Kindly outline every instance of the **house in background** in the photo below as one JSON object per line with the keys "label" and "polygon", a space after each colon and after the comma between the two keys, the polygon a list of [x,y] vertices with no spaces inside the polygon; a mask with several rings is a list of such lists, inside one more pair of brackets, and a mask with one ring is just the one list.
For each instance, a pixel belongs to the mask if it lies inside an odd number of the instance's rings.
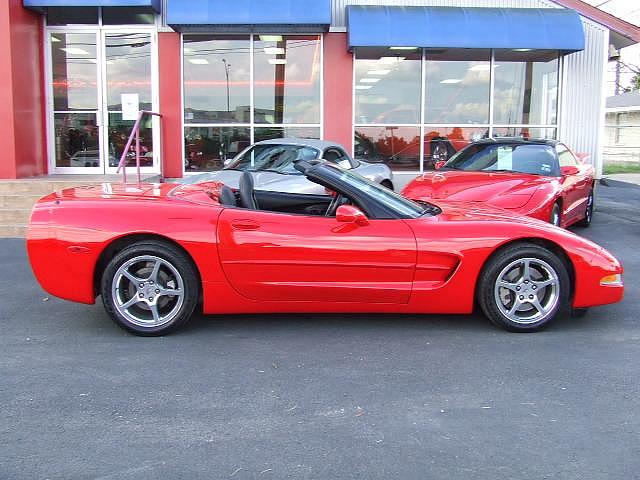
{"label": "house in background", "polygon": [[603,144],[603,156],[604,164],[631,165],[640,166],[640,91],[635,91],[609,97],[606,102],[605,133]]}

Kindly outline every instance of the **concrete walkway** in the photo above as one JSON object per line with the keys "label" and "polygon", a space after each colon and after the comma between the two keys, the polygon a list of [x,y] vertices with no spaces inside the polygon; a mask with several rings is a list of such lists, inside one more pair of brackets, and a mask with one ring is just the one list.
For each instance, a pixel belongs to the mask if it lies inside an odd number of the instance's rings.
{"label": "concrete walkway", "polygon": [[635,184],[640,186],[640,173],[622,173],[618,174],[607,175],[603,178],[607,180],[612,180]]}

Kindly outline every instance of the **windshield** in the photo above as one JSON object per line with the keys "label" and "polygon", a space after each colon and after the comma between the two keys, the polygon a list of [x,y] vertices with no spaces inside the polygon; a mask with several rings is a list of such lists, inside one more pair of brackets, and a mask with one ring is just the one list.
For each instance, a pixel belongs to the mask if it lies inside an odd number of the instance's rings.
{"label": "windshield", "polygon": [[416,202],[408,199],[377,183],[371,181],[353,172],[340,169],[334,167],[336,173],[341,181],[373,198],[378,202],[386,206],[394,211],[404,218],[416,218],[428,213],[433,214],[440,213],[440,209],[436,206],[425,202]]}
{"label": "windshield", "polygon": [[470,145],[458,152],[445,164],[444,169],[449,169],[469,171],[505,171],[547,176],[560,176],[558,163],[554,150],[551,146],[543,144],[494,144],[480,143]]}
{"label": "windshield", "polygon": [[299,160],[312,160],[321,157],[320,152],[314,148],[306,146],[296,145],[274,144],[260,144],[251,147],[238,155],[225,169],[257,171],[273,171],[278,173],[291,174],[300,174],[293,166],[293,162]]}

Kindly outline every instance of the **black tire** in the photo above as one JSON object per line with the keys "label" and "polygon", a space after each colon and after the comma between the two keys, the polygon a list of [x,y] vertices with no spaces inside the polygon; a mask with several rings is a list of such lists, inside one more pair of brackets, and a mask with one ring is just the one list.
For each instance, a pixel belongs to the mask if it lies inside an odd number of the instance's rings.
{"label": "black tire", "polygon": [[[570,293],[570,281],[566,265],[555,253],[538,245],[529,243],[520,243],[510,245],[494,254],[487,262],[479,278],[476,296],[482,310],[491,322],[500,327],[513,332],[530,332],[539,330],[547,326],[561,313],[568,309]],[[517,276],[501,284],[511,287],[497,286],[497,282],[504,279],[509,275]],[[525,276],[524,270],[525,262],[529,265],[530,276]],[[540,308],[533,306],[535,301]],[[549,281],[549,285],[541,286]]]}
{"label": "black tire", "polygon": [[561,209],[560,205],[557,201],[553,206],[549,220],[549,223],[556,226],[560,226],[561,224]]}
{"label": "black tire", "polygon": [[575,224],[582,227],[589,227],[592,221],[594,205],[594,191],[592,187],[589,195],[587,199],[587,206],[585,211],[585,215],[583,219]]}
{"label": "black tire", "polygon": [[[194,265],[185,253],[170,243],[154,240],[147,240],[127,247],[116,254],[109,262],[102,276],[101,283],[101,294],[105,309],[115,323],[124,329],[135,334],[145,336],[159,336],[164,335],[186,323],[192,315],[198,301],[200,287],[197,273]],[[138,280],[132,282],[131,275]]]}
{"label": "black tire", "polygon": [[387,180],[383,180],[383,181],[379,183],[386,188],[391,189],[389,190],[394,191],[394,187],[391,181]]}

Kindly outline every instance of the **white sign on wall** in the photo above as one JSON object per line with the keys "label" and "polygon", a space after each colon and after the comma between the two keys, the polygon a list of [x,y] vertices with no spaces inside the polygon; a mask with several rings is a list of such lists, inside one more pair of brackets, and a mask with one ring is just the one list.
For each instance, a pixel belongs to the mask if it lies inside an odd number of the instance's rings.
{"label": "white sign on wall", "polygon": [[139,113],[139,94],[135,93],[121,93],[122,116],[122,120],[137,120]]}

